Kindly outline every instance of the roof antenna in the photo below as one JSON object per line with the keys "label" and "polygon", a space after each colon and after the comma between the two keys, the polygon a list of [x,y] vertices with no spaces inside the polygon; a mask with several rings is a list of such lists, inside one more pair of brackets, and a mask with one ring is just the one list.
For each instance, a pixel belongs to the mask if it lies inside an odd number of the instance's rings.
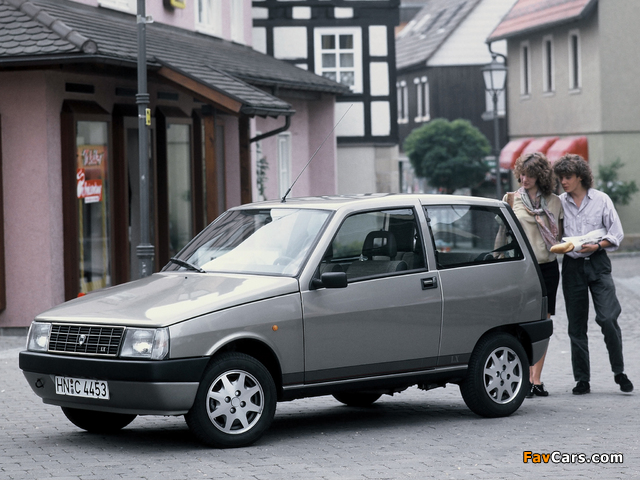
{"label": "roof antenna", "polygon": [[311,157],[307,163],[298,175],[284,195],[281,200],[282,203],[286,203],[286,198],[291,191],[293,187],[298,180],[302,174],[306,169],[327,140],[350,110],[354,104],[351,104],[342,116],[329,133],[324,139],[320,145]]}

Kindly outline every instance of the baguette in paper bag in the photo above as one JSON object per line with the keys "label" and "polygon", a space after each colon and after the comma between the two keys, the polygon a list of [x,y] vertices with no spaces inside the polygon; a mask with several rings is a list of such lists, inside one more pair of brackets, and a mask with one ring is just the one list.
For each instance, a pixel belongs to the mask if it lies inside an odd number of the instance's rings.
{"label": "baguette in paper bag", "polygon": [[602,239],[606,234],[607,230],[603,228],[589,232],[586,234],[581,236],[563,237],[563,243],[556,244],[550,248],[551,253],[562,254],[575,250],[581,250],[584,244],[589,244],[596,243]]}

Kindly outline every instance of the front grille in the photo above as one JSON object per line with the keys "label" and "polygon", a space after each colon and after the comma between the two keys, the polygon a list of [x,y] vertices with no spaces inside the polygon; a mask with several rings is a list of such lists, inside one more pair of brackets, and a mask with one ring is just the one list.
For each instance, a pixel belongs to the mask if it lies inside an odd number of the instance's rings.
{"label": "front grille", "polygon": [[91,326],[79,325],[53,324],[49,342],[49,352],[59,352],[92,355],[109,356],[116,356],[119,350],[121,341],[124,334],[124,327]]}

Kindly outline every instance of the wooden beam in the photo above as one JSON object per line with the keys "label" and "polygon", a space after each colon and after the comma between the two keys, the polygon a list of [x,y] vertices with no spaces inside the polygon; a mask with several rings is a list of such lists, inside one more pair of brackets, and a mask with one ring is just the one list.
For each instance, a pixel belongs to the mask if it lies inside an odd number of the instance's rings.
{"label": "wooden beam", "polygon": [[239,130],[240,168],[240,174],[241,204],[251,203],[253,201],[252,194],[252,176],[250,148],[250,126],[249,117],[242,115],[238,121]]}
{"label": "wooden beam", "polygon": [[179,87],[186,89],[202,98],[210,101],[216,104],[216,106],[224,109],[232,113],[239,114],[242,103],[227,96],[209,87],[167,67],[162,66],[157,72],[158,75],[170,81]]}

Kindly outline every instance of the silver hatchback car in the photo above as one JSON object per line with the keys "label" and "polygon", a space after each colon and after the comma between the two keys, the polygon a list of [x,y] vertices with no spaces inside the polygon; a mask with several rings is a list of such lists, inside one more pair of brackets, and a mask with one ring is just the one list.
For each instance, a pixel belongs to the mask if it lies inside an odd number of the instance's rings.
{"label": "silver hatchback car", "polygon": [[87,431],[106,432],[122,429],[138,415],[183,415],[193,434],[207,445],[224,448],[250,445],[262,436],[272,422],[278,401],[329,394],[348,406],[367,407],[384,394],[392,395],[414,385],[425,390],[457,383],[468,408],[484,417],[508,416],[519,408],[529,388],[528,368],[543,355],[552,332],[552,322],[546,318],[546,293],[535,258],[508,204],[494,200],[440,195],[365,195],[291,199],[284,202],[263,202],[230,209],[194,238],[162,271],[140,280],[97,291],[39,314],[30,327],[26,351],[20,353],[20,367],[33,390],[46,403],[60,406],[70,421]]}

